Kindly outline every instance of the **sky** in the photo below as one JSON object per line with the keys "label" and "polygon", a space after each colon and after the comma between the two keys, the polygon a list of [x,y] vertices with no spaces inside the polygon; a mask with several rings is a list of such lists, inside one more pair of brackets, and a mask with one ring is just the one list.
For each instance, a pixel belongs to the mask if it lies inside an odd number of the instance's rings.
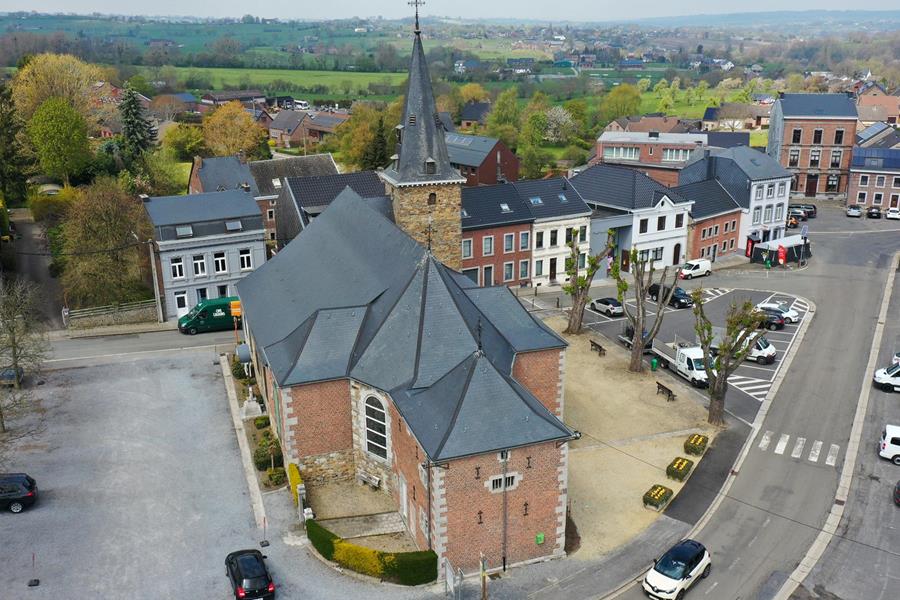
{"label": "sky", "polygon": [[[858,0],[849,5],[845,0],[796,0],[788,5],[782,0],[757,0],[751,5],[744,3],[723,3],[719,0],[683,0],[675,4],[668,0],[631,0],[627,2],[615,2],[608,0],[568,0],[562,4],[538,0],[428,0],[421,10],[421,14],[474,18],[506,18],[513,17],[554,21],[600,21],[681,15],[758,11],[822,9],[829,10],[897,10],[897,0]],[[340,0],[336,2],[325,2],[289,0],[268,0],[264,2],[249,2],[245,0],[155,0],[149,3],[124,3],[120,0],[0,0],[0,12],[26,10],[41,12],[57,12],[129,14],[133,12],[150,15],[239,16],[247,13],[263,17],[319,19],[380,16],[394,18],[411,15],[412,11],[405,0]]]}

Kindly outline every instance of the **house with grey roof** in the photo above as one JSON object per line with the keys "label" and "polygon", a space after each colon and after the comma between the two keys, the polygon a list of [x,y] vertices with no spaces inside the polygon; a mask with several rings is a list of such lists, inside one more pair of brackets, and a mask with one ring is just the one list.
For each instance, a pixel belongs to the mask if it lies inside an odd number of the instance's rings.
{"label": "house with grey roof", "polygon": [[177,196],[145,198],[144,207],[154,228],[154,253],[160,285],[160,295],[166,319],[178,319],[202,300],[235,295],[237,282],[263,264],[266,259],[264,226],[256,203],[253,198],[242,190],[223,191]]}
{"label": "house with grey roof", "polygon": [[446,133],[445,139],[451,165],[458,169],[461,175],[466,178],[466,186],[489,185],[505,182],[514,182],[518,180],[519,164],[519,159],[500,139],[483,136],[453,133]]}
{"label": "house with grey roof", "polygon": [[636,170],[620,166],[600,163],[589,168],[571,179],[572,186],[577,189],[591,210],[591,253],[596,254],[603,251],[609,241],[607,233],[613,231],[612,242],[621,268],[627,271],[630,267],[631,250],[636,248],[640,261],[653,260],[657,268],[682,264],[687,255],[687,239],[688,223],[692,202],[654,179]]}
{"label": "house with grey roof", "polygon": [[707,258],[713,262],[718,258],[730,254],[740,253],[741,249],[738,243],[741,220],[743,213],[742,208],[717,179],[708,179],[672,188],[674,192],[693,202],[689,215],[687,259]]}
{"label": "house with grey roof", "polygon": [[741,250],[746,249],[748,237],[754,243],[779,239],[785,236],[787,209],[790,199],[791,173],[770,156],[747,147],[737,147],[726,149],[710,149],[694,154],[680,173],[679,187],[700,181],[716,179],[742,209],[737,246]]}
{"label": "house with grey roof", "polygon": [[303,136],[303,130],[301,124],[308,114],[304,111],[288,110],[281,110],[276,115],[269,127],[269,138],[275,141],[276,146],[289,148],[297,145],[302,142]]}
{"label": "house with grey roof", "polygon": [[464,129],[471,129],[472,127],[484,125],[491,110],[492,106],[490,102],[479,102],[474,101],[466,103],[461,109],[460,114],[461,127]]}

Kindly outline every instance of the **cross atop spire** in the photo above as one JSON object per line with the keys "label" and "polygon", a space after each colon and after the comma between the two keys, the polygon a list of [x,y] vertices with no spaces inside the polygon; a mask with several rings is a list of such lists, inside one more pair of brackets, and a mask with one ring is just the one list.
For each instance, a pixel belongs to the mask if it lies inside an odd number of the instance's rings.
{"label": "cross atop spire", "polygon": [[418,36],[421,32],[419,24],[419,7],[425,4],[425,0],[409,0],[408,4],[415,7],[415,28],[414,32]]}

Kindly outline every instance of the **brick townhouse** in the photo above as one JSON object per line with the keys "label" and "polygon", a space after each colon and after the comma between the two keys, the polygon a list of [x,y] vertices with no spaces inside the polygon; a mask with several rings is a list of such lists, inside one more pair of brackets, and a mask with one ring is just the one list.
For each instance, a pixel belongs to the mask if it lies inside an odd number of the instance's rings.
{"label": "brick townhouse", "polygon": [[518,157],[502,142],[496,138],[481,136],[452,133],[448,133],[445,138],[451,164],[460,171],[461,175],[466,178],[466,186],[489,185],[505,182],[514,182],[518,180],[519,166],[520,162]]}
{"label": "brick townhouse", "polygon": [[856,133],[858,113],[851,94],[782,94],[772,107],[767,153],[791,172],[793,177],[791,191],[807,197],[846,197],[848,187],[849,169]]}
{"label": "brick townhouse", "polygon": [[688,259],[707,258],[714,262],[718,257],[741,252],[740,226],[742,215],[742,208],[717,179],[709,179],[673,188],[673,192],[692,201],[687,237]]}
{"label": "brick townhouse", "polygon": [[529,284],[531,275],[531,241],[533,217],[513,185],[508,184],[464,188],[462,195],[462,273],[479,285],[485,286],[498,285],[516,286]]}
{"label": "brick townhouse", "polygon": [[900,207],[900,149],[864,148],[856,147],[854,151],[850,172],[850,185],[848,197],[848,202],[858,204],[865,207],[874,206],[885,209]]}
{"label": "brick townhouse", "polygon": [[562,423],[565,342],[527,312],[505,286],[482,288],[460,273],[462,228],[461,201],[463,181],[449,162],[417,26],[397,156],[382,175],[392,207],[390,214],[378,210],[350,189],[341,193],[278,254],[237,287],[244,309],[245,333],[267,407],[287,461],[298,464],[305,482],[366,476],[390,495],[415,544],[471,574],[483,553],[490,569],[564,554],[568,443],[578,435]]}

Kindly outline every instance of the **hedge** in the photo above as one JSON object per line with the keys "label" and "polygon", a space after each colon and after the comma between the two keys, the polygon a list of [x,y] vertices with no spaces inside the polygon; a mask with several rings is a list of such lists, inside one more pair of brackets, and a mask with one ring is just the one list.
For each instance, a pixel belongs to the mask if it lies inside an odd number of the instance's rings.
{"label": "hedge", "polygon": [[668,465],[666,471],[667,477],[680,481],[684,481],[691,471],[693,467],[693,461],[682,457],[677,457]]}
{"label": "hedge", "polygon": [[323,557],[351,570],[387,581],[405,585],[418,585],[431,582],[437,579],[437,555],[432,551],[422,551],[390,553],[359,546],[338,537],[310,518],[306,522],[307,534],[312,545]]}
{"label": "hedge", "polygon": [[303,484],[298,467],[295,463],[289,463],[287,467],[287,473],[292,496],[294,504],[297,505],[299,501],[298,494],[298,486]]}
{"label": "hedge", "polygon": [[701,434],[693,434],[684,442],[684,451],[689,454],[701,456],[704,453],[708,443],[708,437]]}
{"label": "hedge", "polygon": [[[273,457],[274,459],[274,467],[284,467],[281,447],[277,440],[272,436],[271,431],[265,430],[259,440],[258,445],[253,454],[253,461],[258,471],[266,471],[273,466]],[[274,451],[274,456],[270,456],[269,449],[271,445]]]}
{"label": "hedge", "polygon": [[665,506],[669,501],[673,495],[673,490],[664,486],[656,484],[643,495],[643,504],[646,506],[650,506],[658,510]]}
{"label": "hedge", "polygon": [[276,467],[274,468],[267,469],[267,473],[268,479],[269,484],[273,486],[280,486],[284,484],[287,479],[287,476],[284,467]]}
{"label": "hedge", "polygon": [[269,426],[270,421],[268,416],[263,415],[255,418],[254,423],[256,429],[263,429]]}

